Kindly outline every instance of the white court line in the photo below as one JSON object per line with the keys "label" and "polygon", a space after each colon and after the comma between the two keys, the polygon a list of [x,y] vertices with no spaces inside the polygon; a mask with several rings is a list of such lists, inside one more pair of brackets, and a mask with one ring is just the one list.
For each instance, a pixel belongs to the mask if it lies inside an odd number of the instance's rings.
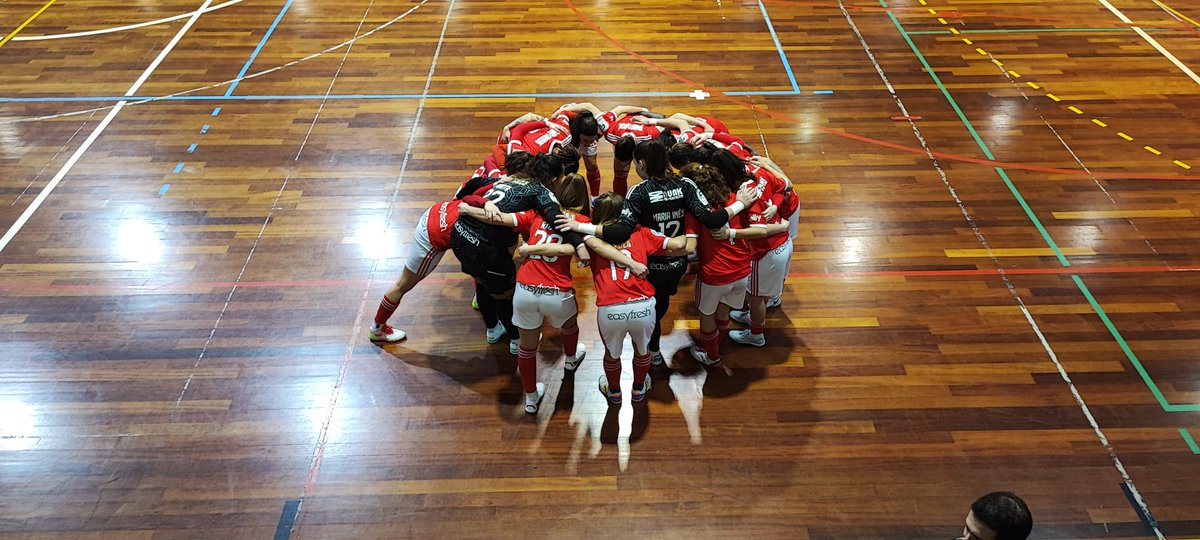
{"label": "white court line", "polygon": [[97,35],[112,33],[135,29],[171,22],[189,17],[198,13],[206,13],[216,11],[241,2],[245,0],[232,0],[216,5],[208,8],[151,21],[123,26],[71,33],[60,34],[21,36],[15,37],[10,41],[34,41],[64,39]]}
{"label": "white court line", "polygon": [[[1192,70],[1177,58],[1138,26],[1131,26],[1134,31],[1198,84],[1200,84],[1200,77]],[[1119,10],[1106,0],[1097,0],[1103,5],[1123,22],[1127,24],[1132,24],[1132,21]]]}
{"label": "white court line", "polygon": [[[0,240],[0,252],[2,252],[30,218],[44,202],[49,195],[107,127],[119,112],[129,102],[125,101],[119,101],[36,197]],[[140,87],[183,37],[213,0],[205,0],[200,9],[193,12],[192,16],[124,95],[129,96],[134,95]]]}

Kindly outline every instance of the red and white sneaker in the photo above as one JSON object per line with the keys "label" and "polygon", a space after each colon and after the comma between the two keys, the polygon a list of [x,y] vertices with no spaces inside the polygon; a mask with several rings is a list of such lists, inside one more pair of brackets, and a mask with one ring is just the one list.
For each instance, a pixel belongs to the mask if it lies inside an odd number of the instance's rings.
{"label": "red and white sneaker", "polygon": [[369,338],[373,341],[396,342],[406,339],[406,332],[396,329],[390,325],[386,324],[376,327],[374,324],[369,331]]}

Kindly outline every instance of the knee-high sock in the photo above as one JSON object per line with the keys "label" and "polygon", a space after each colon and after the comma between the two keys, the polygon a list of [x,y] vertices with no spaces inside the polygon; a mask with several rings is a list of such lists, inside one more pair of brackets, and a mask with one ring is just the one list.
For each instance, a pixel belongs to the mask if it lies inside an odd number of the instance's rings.
{"label": "knee-high sock", "polygon": [[577,351],[579,332],[578,325],[570,327],[563,327],[561,330],[561,336],[564,354],[569,357],[574,357]]}
{"label": "knee-high sock", "polygon": [[654,352],[658,352],[661,350],[660,345],[660,340],[662,332],[661,322],[668,310],[670,305],[670,295],[663,294],[659,295],[656,294],[655,300],[656,302],[656,321],[655,326],[650,338],[648,346],[649,351]]}
{"label": "knee-high sock", "polygon": [[714,361],[720,359],[718,339],[721,331],[718,329],[708,333],[703,333],[701,334],[703,346],[709,359]]}
{"label": "knee-high sock", "polygon": [[610,360],[610,359],[606,357],[603,364],[606,378],[609,386],[610,392],[619,392],[620,390],[621,362],[619,358]]}
{"label": "knee-high sock", "polygon": [[518,353],[518,368],[524,393],[536,392],[537,374],[536,349],[532,350],[521,347]]}
{"label": "knee-high sock", "polygon": [[640,356],[635,355],[633,359],[633,384],[635,389],[644,384],[647,375],[650,368],[650,356],[647,352],[647,354]]}
{"label": "knee-high sock", "polygon": [[[592,196],[596,196],[600,194],[600,187],[602,179],[600,171],[598,167],[587,168],[586,172],[586,176],[590,191]],[[619,192],[623,195],[625,192]]]}
{"label": "knee-high sock", "polygon": [[477,302],[479,306],[479,311],[484,321],[487,328],[494,328],[499,321],[496,312],[495,304],[496,300],[484,289],[482,285],[476,284],[475,293]]}
{"label": "knee-high sock", "polygon": [[516,340],[520,338],[519,330],[512,321],[514,308],[512,297],[504,299],[495,299],[496,313],[497,316],[506,329],[510,340]]}
{"label": "knee-high sock", "polygon": [[375,325],[384,325],[396,310],[399,304],[391,302],[385,295],[381,300],[374,319]]}

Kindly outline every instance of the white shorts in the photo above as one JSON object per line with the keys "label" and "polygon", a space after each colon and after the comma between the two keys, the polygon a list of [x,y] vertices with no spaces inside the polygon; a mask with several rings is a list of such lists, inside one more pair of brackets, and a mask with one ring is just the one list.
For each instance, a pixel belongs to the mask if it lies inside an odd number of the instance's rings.
{"label": "white shorts", "polygon": [[551,287],[544,287],[532,286],[518,283],[513,298],[513,323],[519,328],[527,330],[536,330],[541,328],[544,320],[548,320],[554,328],[561,328],[566,321],[578,313],[574,290],[562,290]]}
{"label": "white shorts", "polygon": [[794,240],[798,234],[798,228],[799,206],[796,210],[792,215],[784,218],[788,220],[788,224],[789,238]]}
{"label": "white shorts", "polygon": [[743,307],[745,300],[746,290],[749,276],[747,276],[728,284],[722,285],[711,285],[703,282],[698,279],[694,287],[694,294],[698,310],[704,315],[713,315],[716,311],[719,304],[723,303],[735,310]]}
{"label": "white shorts", "polygon": [[593,157],[598,155],[598,141],[602,138],[602,134],[599,138],[588,146],[581,149],[581,156]]}
{"label": "white shorts", "polygon": [[760,259],[751,262],[751,274],[747,286],[747,293],[756,296],[774,297],[782,294],[784,282],[787,276],[790,266],[793,242],[789,239],[779,247],[769,252]]}
{"label": "white shorts", "polygon": [[648,344],[656,322],[654,298],[649,298],[635,301],[597,307],[597,321],[600,334],[609,354],[619,358],[622,353],[624,337],[628,334],[636,352],[648,352]]}
{"label": "white shorts", "polygon": [[434,270],[444,255],[444,251],[434,249],[430,241],[427,228],[430,209],[426,209],[419,219],[413,235],[413,239],[408,251],[405,265],[407,269],[421,277],[425,277]]}

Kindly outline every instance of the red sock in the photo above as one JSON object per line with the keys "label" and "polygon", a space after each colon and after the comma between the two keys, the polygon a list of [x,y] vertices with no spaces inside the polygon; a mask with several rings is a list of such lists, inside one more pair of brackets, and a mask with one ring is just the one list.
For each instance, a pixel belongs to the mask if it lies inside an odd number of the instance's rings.
{"label": "red sock", "polygon": [[573,326],[569,328],[565,327],[561,328],[561,337],[564,354],[569,357],[574,357],[577,351],[577,346],[579,334],[579,330],[578,326]]}
{"label": "red sock", "polygon": [[626,171],[618,171],[614,172],[614,187],[613,189],[615,193],[623,195],[627,193],[628,189],[628,184],[627,182],[629,171],[625,170]]}
{"label": "red sock", "polygon": [[620,392],[620,387],[621,363],[619,358],[610,360],[607,356],[604,360],[604,369],[606,378],[609,386],[610,392]]}
{"label": "red sock", "polygon": [[587,180],[592,196],[596,196],[600,194],[600,185],[602,180],[600,171],[598,167],[594,168],[588,168],[586,172]]}
{"label": "red sock", "polygon": [[765,322],[756,322],[751,319],[750,328],[751,334],[756,335],[760,335],[764,333]]}
{"label": "red sock", "polygon": [[633,359],[633,372],[634,378],[633,383],[635,387],[644,384],[647,375],[650,368],[650,356],[648,352],[646,355],[642,356],[635,355]]}
{"label": "red sock", "polygon": [[518,368],[524,393],[530,393],[536,391],[537,376],[536,349],[526,349],[520,346],[518,354]]}
{"label": "red sock", "polygon": [[729,320],[717,320],[716,322],[718,334],[724,334],[727,330],[729,326]]}
{"label": "red sock", "polygon": [[386,324],[391,315],[394,313],[399,304],[391,302],[385,295],[380,302],[374,321],[376,325],[382,325]]}
{"label": "red sock", "polygon": [[720,359],[718,340],[720,334],[720,330],[715,330],[710,333],[702,333],[701,335],[704,348],[709,359],[714,361]]}

